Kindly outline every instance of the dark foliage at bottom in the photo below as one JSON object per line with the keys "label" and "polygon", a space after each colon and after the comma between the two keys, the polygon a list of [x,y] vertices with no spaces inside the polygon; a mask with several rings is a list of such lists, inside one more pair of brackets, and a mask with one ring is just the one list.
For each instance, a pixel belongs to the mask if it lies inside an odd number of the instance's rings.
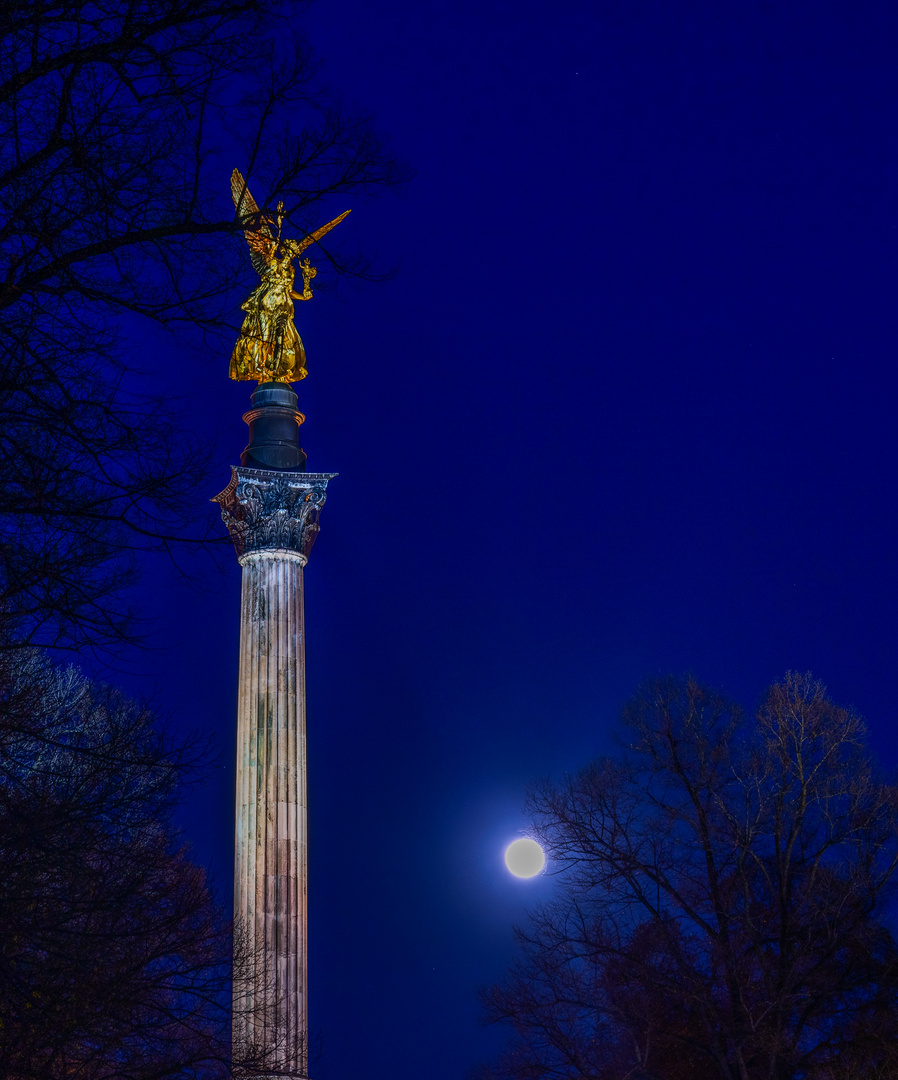
{"label": "dark foliage at bottom", "polygon": [[0,1076],[11,1078],[154,1078],[228,1075],[231,936],[201,869],[189,860],[171,825],[171,811],[192,751],[167,745],[146,711],[68,670],[57,669],[36,653],[0,654],[0,1048]]}

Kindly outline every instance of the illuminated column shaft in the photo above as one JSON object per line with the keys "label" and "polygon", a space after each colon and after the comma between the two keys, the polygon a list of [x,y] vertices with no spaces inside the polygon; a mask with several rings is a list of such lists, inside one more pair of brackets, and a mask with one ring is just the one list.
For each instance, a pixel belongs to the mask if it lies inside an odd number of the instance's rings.
{"label": "illuminated column shaft", "polygon": [[303,572],[315,535],[329,475],[242,468],[234,469],[231,484],[217,497],[242,567],[242,585],[238,706],[234,916],[237,935],[238,969],[235,974],[233,1040],[235,1058],[246,1056],[281,1074],[306,1077],[307,1009],[307,850]]}
{"label": "illuminated column shaft", "polygon": [[291,552],[264,551],[248,553],[239,559],[243,567],[237,741],[237,787],[235,845],[235,918],[252,966],[252,980],[239,988],[241,1000],[235,1011],[235,1033],[238,1043],[262,1048],[273,1066],[305,1076],[303,1043],[306,1030],[307,822],[302,568],[306,558]]}

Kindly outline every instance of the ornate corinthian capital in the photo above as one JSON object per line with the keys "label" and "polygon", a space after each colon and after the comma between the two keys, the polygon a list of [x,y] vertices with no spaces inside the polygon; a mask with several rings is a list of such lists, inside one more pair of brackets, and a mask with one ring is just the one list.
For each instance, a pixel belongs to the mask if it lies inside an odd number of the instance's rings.
{"label": "ornate corinthian capital", "polygon": [[252,552],[279,550],[298,553],[305,563],[319,528],[318,518],[326,497],[327,482],[337,474],[268,471],[244,467],[232,467],[232,478],[227,487],[212,500],[220,504],[222,517],[239,557]]}

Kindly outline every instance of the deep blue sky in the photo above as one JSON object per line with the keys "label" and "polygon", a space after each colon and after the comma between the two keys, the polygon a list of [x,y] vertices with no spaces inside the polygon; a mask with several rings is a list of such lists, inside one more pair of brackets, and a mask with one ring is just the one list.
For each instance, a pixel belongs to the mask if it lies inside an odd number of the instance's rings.
{"label": "deep blue sky", "polygon": [[[552,881],[514,882],[501,865],[502,847],[527,825],[519,810],[528,781],[574,769],[605,748],[622,704],[646,675],[689,670],[754,706],[765,685],[788,669],[813,670],[840,703],[857,705],[887,766],[896,765],[894,654],[898,640],[895,372],[898,258],[898,11],[892,3],[446,2],[323,0],[304,19],[329,81],[373,114],[418,175],[403,196],[352,204],[346,229],[400,267],[394,281],[320,294],[297,312],[311,375],[298,388],[310,469],[337,472],[306,578],[311,826],[310,1021],[323,1040],[314,1080],[452,1080],[496,1049],[502,1034],[478,1027],[475,986],[499,978],[512,954],[511,926]],[[236,560],[222,577],[201,558],[186,564],[190,581],[154,564],[137,599],[158,630],[137,689],[154,694],[176,729],[214,729],[223,763],[183,812],[190,840],[229,898],[239,582]],[[185,371],[180,389],[197,422],[220,436],[220,489],[244,445],[249,386],[227,382],[227,353],[198,355],[150,338],[149,363]]]}

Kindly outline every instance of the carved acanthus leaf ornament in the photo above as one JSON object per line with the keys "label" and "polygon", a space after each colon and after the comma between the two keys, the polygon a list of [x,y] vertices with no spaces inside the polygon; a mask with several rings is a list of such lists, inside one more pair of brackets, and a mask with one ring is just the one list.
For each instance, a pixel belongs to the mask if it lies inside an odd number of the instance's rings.
{"label": "carved acanthus leaf ornament", "polygon": [[305,564],[319,529],[318,518],[326,497],[327,481],[337,474],[297,473],[287,474],[232,466],[232,478],[227,487],[212,500],[220,504],[222,519],[227,527],[239,558],[249,553],[265,551],[289,551],[299,554]]}

